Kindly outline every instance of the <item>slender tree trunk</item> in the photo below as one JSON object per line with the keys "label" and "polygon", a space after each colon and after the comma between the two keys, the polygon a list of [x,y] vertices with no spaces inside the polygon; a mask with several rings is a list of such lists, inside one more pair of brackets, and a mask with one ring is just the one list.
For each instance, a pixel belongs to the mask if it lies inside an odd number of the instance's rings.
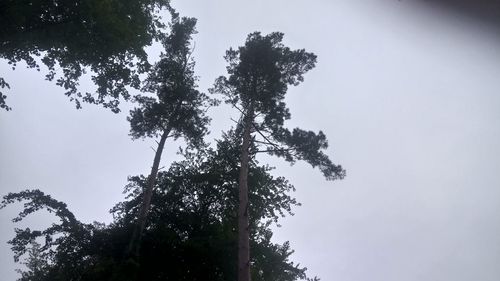
{"label": "slender tree trunk", "polygon": [[248,193],[248,181],[249,159],[249,150],[251,138],[251,131],[253,120],[253,109],[251,105],[244,119],[244,123],[241,153],[241,163],[239,179],[239,197],[238,220],[238,281],[250,281],[251,278],[250,273],[250,248],[249,241],[250,237],[249,228],[249,221],[248,210],[249,206]]}
{"label": "slender tree trunk", "polygon": [[156,181],[160,163],[162,152],[164,148],[165,143],[169,133],[170,133],[170,129],[165,129],[158,144],[150,174],[148,178],[147,185],[145,190],[143,194],[143,199],[137,223],[132,236],[128,249],[128,254],[133,253],[137,256],[139,253],[140,245],[143,232],[146,224],[147,214],[150,208],[153,191]]}

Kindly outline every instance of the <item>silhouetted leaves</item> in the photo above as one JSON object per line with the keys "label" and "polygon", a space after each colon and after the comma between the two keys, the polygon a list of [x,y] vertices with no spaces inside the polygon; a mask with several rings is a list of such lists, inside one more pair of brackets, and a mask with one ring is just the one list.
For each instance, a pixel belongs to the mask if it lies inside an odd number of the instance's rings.
{"label": "silhouetted leaves", "polygon": [[[113,207],[114,222],[107,226],[100,224],[85,224],[78,222],[64,204],[36,190],[10,194],[4,197],[2,207],[15,202],[25,202],[25,210],[21,212],[20,219],[38,210],[44,209],[54,212],[61,220],[59,232],[45,230],[16,233],[16,237],[9,242],[17,252],[18,257],[31,251],[38,237],[52,241],[49,247],[41,247],[36,251],[45,264],[42,270],[31,276],[38,278],[21,280],[187,280],[195,281],[236,280],[237,235],[236,231],[237,223],[236,212],[239,163],[236,156],[239,152],[237,135],[230,131],[217,145],[217,149],[206,148],[200,151],[188,150],[182,152],[186,159],[173,163],[168,170],[159,174],[140,253],[135,259],[125,258],[124,253],[141,201],[141,192],[147,182],[144,176],[131,177],[126,189],[127,199]],[[251,192],[251,241],[252,245],[253,281],[285,280],[300,280],[306,278],[305,269],[288,260],[292,251],[288,243],[281,245],[271,242],[272,233],[268,227],[280,217],[291,213],[291,208],[298,203],[288,194],[295,189],[284,178],[272,176],[269,172],[272,168],[252,162],[250,166],[249,184]]]}
{"label": "silhouetted leaves", "polygon": [[[0,56],[15,68],[20,61],[33,68],[40,70],[40,62],[49,68],[45,78],[66,89],[65,94],[80,107],[82,102],[101,104],[116,113],[121,99],[131,99],[130,88],[140,89],[142,93],[133,97],[138,106],[129,112],[131,138],[160,138],[150,175],[131,177],[126,188],[127,198],[111,210],[115,220],[108,225],[98,223],[88,224],[78,221],[65,204],[37,190],[28,190],[3,196],[0,209],[17,202],[24,202],[24,209],[12,221],[17,222],[38,211],[44,210],[54,214],[60,221],[42,230],[16,229],[16,236],[10,241],[16,262],[26,256],[27,271],[23,271],[21,280],[237,280],[237,259],[239,206],[246,206],[251,248],[252,280],[258,281],[307,279],[305,269],[288,260],[292,252],[288,243],[281,245],[271,242],[272,233],[269,227],[281,217],[292,213],[292,207],[300,204],[288,194],[295,189],[285,178],[271,175],[272,167],[258,164],[254,154],[261,152],[282,157],[289,162],[303,160],[320,169],[328,180],[342,179],[346,174],[341,166],[334,164],[324,152],[328,145],[325,134],[295,128],[291,131],[283,126],[291,116],[284,99],[289,86],[296,86],[304,80],[304,74],[315,66],[316,56],[303,50],[292,50],[282,44],[283,33],[274,33],[264,36],[257,32],[250,34],[244,46],[226,53],[228,77],[218,77],[211,92],[223,94],[227,102],[241,111],[241,117],[236,128],[223,135],[216,148],[209,148],[202,138],[208,133],[209,117],[205,111],[219,103],[197,89],[197,78],[194,72],[192,37],[196,32],[196,19],[181,17],[170,7],[168,0],[94,0],[60,1],[37,0],[33,1],[5,1],[0,4]],[[167,138],[176,139],[183,137],[189,146],[182,153],[185,159],[174,163],[167,171],[159,172],[161,154]],[[160,42],[164,49],[158,62],[150,66],[144,48],[155,41]],[[239,178],[244,163],[248,185],[248,205],[239,203]],[[91,79],[97,86],[97,92],[93,94],[79,90],[79,80],[89,69],[92,73]],[[137,255],[129,255],[125,250],[142,221],[138,240]],[[162,23],[160,13],[165,7],[173,18],[168,26]],[[0,91],[0,108],[10,110],[5,101],[6,96]],[[9,84],[0,76],[0,90],[9,88]],[[243,151],[250,155],[248,161],[239,161]]]}
{"label": "silhouetted leaves", "polygon": [[26,270],[16,270],[21,274],[21,278],[18,279],[18,281],[40,281],[44,280],[44,274],[48,269],[47,255],[43,251],[40,244],[35,241],[33,241],[28,251],[28,256],[23,264],[26,266]]}
{"label": "silhouetted leaves", "polygon": [[[5,101],[6,97],[3,93],[4,92],[0,91],[0,108],[2,108],[8,111],[11,109],[6,103]],[[10,85],[3,79],[5,78],[0,77],[0,89],[4,89],[5,88],[10,89]]]}
{"label": "silhouetted leaves", "polygon": [[162,43],[165,51],[149,73],[142,91],[149,93],[154,93],[154,97],[143,95],[139,95],[134,98],[140,106],[131,111],[128,119],[131,125],[130,134],[134,139],[148,137],[158,137],[165,132],[175,139],[182,136],[191,143],[198,144],[202,141],[202,137],[207,133],[207,128],[210,118],[205,114],[207,107],[216,104],[215,100],[210,98],[205,94],[197,90],[197,78],[194,74],[194,63],[190,46],[192,36],[195,32],[196,18],[182,18],[174,17],[171,26],[171,34],[163,39]]}
{"label": "silhouetted leaves", "polygon": [[[170,9],[169,0],[88,0],[62,1],[36,0],[34,1],[2,1],[0,5],[0,56],[15,68],[19,62],[25,62],[29,68],[40,69],[39,61],[48,67],[47,80],[55,80],[56,84],[64,88],[66,95],[80,107],[80,101],[102,104],[115,112],[119,111],[118,106],[120,98],[127,100],[130,96],[126,87],[140,88],[139,74],[147,70],[149,66],[144,48],[156,41],[162,40],[166,33],[165,27],[161,19],[161,10],[165,8]],[[87,68],[92,71],[92,80],[97,86],[97,92],[93,94],[79,90],[79,80]],[[0,108],[6,108],[4,95],[0,94]]]}
{"label": "silhouetted leaves", "polygon": [[[292,118],[284,100],[289,85],[295,86],[304,80],[304,74],[315,66],[317,56],[302,49],[292,50],[282,44],[283,34],[277,32],[264,36],[258,31],[248,36],[244,46],[238,48],[238,50],[230,49],[226,53],[228,77],[220,76],[210,92],[222,94],[226,97],[226,102],[231,104],[242,112],[241,123],[246,115],[252,115],[252,132],[254,132],[254,144],[257,148],[252,153],[263,152],[282,157],[292,163],[297,160],[303,160],[320,169],[328,180],[341,179],[345,176],[345,172],[340,165],[335,165],[323,151],[329,146],[323,132],[316,133],[295,128],[291,131],[284,127],[284,121]],[[265,149],[259,150],[259,146]]]}

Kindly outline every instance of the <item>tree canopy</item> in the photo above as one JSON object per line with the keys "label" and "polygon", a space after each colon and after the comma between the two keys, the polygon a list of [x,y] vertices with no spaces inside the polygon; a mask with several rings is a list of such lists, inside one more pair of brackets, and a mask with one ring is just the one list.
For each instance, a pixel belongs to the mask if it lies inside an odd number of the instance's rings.
{"label": "tree canopy", "polygon": [[329,147],[325,134],[321,131],[317,133],[296,128],[291,131],[284,126],[285,121],[291,119],[291,114],[284,101],[289,85],[296,86],[304,80],[304,74],[313,68],[316,62],[316,55],[307,52],[303,49],[293,50],[285,46],[282,42],[284,34],[276,32],[263,36],[259,31],[248,35],[244,46],[238,48],[238,50],[231,49],[226,52],[226,56],[228,76],[221,76],[216,81],[212,92],[222,94],[226,97],[226,102],[232,105],[241,112],[241,122],[244,127],[245,118],[250,119],[248,129],[256,134],[254,144],[266,148],[262,150],[255,149],[252,153],[263,152],[282,157],[287,161],[292,163],[298,160],[304,160],[314,167],[318,167],[328,180],[342,179],[346,173],[340,165],[335,165],[323,151]]}
{"label": "tree canopy", "polygon": [[[131,97],[126,86],[140,88],[140,74],[149,68],[145,47],[163,38],[167,32],[161,16],[162,9],[170,9],[169,0],[87,0],[67,1],[55,0],[15,1],[7,0],[0,3],[0,58],[5,59],[14,69],[19,62],[25,62],[28,67],[40,70],[40,63],[49,68],[45,76],[47,80],[55,80],[57,84],[65,89],[65,94],[79,106],[83,102],[102,104],[115,112],[119,111],[118,105],[120,98],[127,100]],[[92,71],[92,80],[97,86],[97,93],[90,93],[79,89],[79,79],[88,70]],[[6,95],[0,92],[0,108],[9,109],[5,101]],[[10,88],[6,81],[0,77],[0,89]]]}
{"label": "tree canopy", "polygon": [[[174,163],[167,171],[159,173],[156,189],[151,204],[151,210],[139,255],[132,260],[124,258],[123,251],[133,227],[133,220],[137,217],[142,199],[140,195],[148,180],[143,176],[131,177],[125,189],[128,195],[126,200],[116,205],[112,210],[114,222],[108,225],[98,223],[86,224],[78,221],[64,204],[36,189],[5,195],[1,207],[16,202],[24,202],[24,209],[14,221],[18,221],[33,213],[44,209],[55,214],[61,221],[44,230],[18,229],[15,237],[10,242],[18,260],[31,252],[38,242],[37,258],[44,266],[36,275],[39,280],[236,280],[237,215],[235,207],[238,203],[238,178],[239,168],[237,155],[239,151],[238,141],[233,132],[229,132],[217,145],[216,149],[206,148],[198,152],[187,150],[183,153],[185,159]],[[292,213],[292,207],[300,204],[288,194],[295,189],[285,178],[273,176],[269,173],[272,168],[252,161],[250,165],[251,213],[252,232],[251,237],[252,248],[253,280],[259,281],[282,280],[306,280],[306,269],[290,261],[291,249],[288,243],[282,245],[271,242],[272,233],[268,227],[281,217]],[[133,271],[138,276],[130,276]]]}
{"label": "tree canopy", "polygon": [[192,57],[192,35],[196,33],[196,19],[174,16],[170,25],[170,34],[161,40],[164,52],[160,55],[160,59],[149,72],[142,90],[143,94],[134,97],[139,106],[130,111],[129,121],[131,126],[130,135],[135,139],[149,137],[159,137],[166,131],[174,138],[185,137],[188,142],[193,144],[201,142],[207,131],[207,126],[210,120],[205,113],[207,107],[216,104],[215,100],[210,98],[205,94],[197,90],[197,77],[194,73],[195,62]]}

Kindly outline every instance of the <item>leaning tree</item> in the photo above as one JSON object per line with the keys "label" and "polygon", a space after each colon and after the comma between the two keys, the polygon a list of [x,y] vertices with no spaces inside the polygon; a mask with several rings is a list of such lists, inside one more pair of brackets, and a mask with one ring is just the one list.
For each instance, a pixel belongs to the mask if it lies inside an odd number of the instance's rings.
{"label": "leaning tree", "polygon": [[144,93],[153,93],[154,96],[142,95],[135,96],[135,100],[139,103],[139,107],[132,109],[128,118],[131,125],[130,134],[133,139],[146,138],[155,138],[159,139],[147,184],[144,189],[142,203],[137,219],[137,228],[131,239],[129,251],[138,251],[142,234],[146,221],[164,147],[168,138],[176,139],[182,137],[187,141],[189,145],[196,148],[203,144],[203,136],[207,133],[207,129],[210,119],[205,113],[209,106],[216,104],[216,100],[210,98],[205,94],[197,90],[197,78],[194,73],[194,61],[191,56],[193,50],[191,46],[192,35],[196,32],[196,18],[182,18],[174,13],[171,25],[171,33],[162,42],[164,49],[160,60],[152,69],[143,88]]}
{"label": "leaning tree", "polygon": [[258,32],[248,35],[245,45],[240,47],[236,50],[230,48],[226,53],[225,59],[228,63],[227,69],[228,75],[219,77],[210,92],[225,95],[226,101],[239,110],[241,115],[238,125],[241,143],[239,185],[238,228],[239,237],[238,242],[238,281],[250,281],[250,277],[249,212],[248,165],[258,152],[262,152],[280,157],[292,163],[298,160],[303,160],[320,169],[327,180],[342,179],[345,175],[345,170],[339,165],[335,165],[323,151],[328,145],[325,134],[321,131],[317,133],[296,128],[291,131],[284,127],[284,121],[290,118],[290,113],[284,101],[285,96],[289,85],[295,86],[302,82],[304,74],[315,66],[316,56],[302,49],[292,50],[282,44],[283,34],[275,32],[265,36]]}

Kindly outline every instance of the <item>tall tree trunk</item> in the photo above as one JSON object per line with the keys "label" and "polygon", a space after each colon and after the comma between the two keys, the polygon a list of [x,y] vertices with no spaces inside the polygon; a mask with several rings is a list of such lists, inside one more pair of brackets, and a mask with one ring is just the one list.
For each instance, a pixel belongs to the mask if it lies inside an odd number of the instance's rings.
{"label": "tall tree trunk", "polygon": [[248,207],[249,209],[248,190],[248,181],[249,159],[249,150],[251,138],[251,131],[253,120],[253,109],[251,105],[244,119],[244,128],[241,151],[241,163],[239,179],[239,197],[238,220],[238,281],[250,281],[251,278],[250,273],[250,265],[249,224]]}
{"label": "tall tree trunk", "polygon": [[138,220],[131,239],[128,249],[128,254],[134,253],[132,254],[138,255],[139,253],[140,245],[143,232],[146,224],[147,214],[150,208],[153,191],[156,181],[160,163],[162,152],[164,148],[165,143],[169,133],[170,133],[170,129],[165,129],[158,144],[150,174],[148,178],[147,185],[145,190],[143,194],[143,198],[139,215]]}

